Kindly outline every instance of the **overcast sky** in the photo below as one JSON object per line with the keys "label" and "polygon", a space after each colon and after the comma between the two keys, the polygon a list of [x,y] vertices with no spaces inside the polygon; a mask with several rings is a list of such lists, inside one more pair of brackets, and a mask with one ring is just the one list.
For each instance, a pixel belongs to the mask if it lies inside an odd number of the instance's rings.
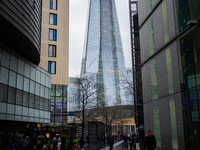
{"label": "overcast sky", "polygon": [[[69,31],[70,29],[69,36],[69,76],[72,77],[78,76],[80,74],[81,62],[83,50],[85,34],[86,23],[88,11],[88,4],[89,0],[70,0],[70,26]],[[126,67],[131,67],[131,53],[130,34],[129,13],[129,11],[128,0],[115,0],[117,9],[119,23],[122,40],[122,44],[125,56],[125,59]]]}

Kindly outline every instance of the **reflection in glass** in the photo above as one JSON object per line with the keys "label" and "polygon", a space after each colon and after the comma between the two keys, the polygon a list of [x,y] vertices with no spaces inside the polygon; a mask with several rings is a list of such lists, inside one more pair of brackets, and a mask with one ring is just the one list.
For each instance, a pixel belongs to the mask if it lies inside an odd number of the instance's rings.
{"label": "reflection in glass", "polygon": [[175,104],[175,100],[174,95],[170,95],[172,96],[169,96],[169,101],[170,113],[171,127],[172,141],[172,148],[175,150],[175,149],[178,150],[178,141],[177,132],[176,119]]}
{"label": "reflection in glass", "polygon": [[11,71],[10,70],[9,77],[9,86],[14,87],[15,89],[16,85],[16,78],[17,76],[15,72]]}
{"label": "reflection in glass", "polygon": [[0,83],[2,83],[6,85],[8,84],[8,76],[9,78],[8,73],[8,69],[7,69],[3,67],[0,68],[1,70]]}
{"label": "reflection in glass", "polygon": [[15,104],[16,96],[16,89],[14,88],[9,87],[8,90],[9,94],[8,95],[8,103],[10,103]]}

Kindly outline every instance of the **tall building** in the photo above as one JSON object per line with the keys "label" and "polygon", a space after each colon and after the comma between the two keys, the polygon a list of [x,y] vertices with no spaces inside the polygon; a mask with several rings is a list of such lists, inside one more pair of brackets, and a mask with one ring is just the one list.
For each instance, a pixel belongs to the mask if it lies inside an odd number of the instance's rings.
{"label": "tall building", "polygon": [[42,124],[46,124],[50,123],[50,117],[49,106],[51,87],[51,75],[46,71],[40,67],[38,65],[40,61],[41,31],[42,1],[13,1],[1,0],[0,3],[0,63],[0,131],[4,131],[10,135],[18,133],[23,133],[27,135],[33,136],[33,131],[37,130],[36,127],[41,128]]}
{"label": "tall building", "polygon": [[126,102],[125,93],[123,88],[121,84],[121,79],[120,79],[122,72],[126,71],[122,46],[117,14],[115,4],[115,0],[89,0],[89,8],[88,23],[86,33],[85,45],[83,55],[82,61],[81,74],[93,73],[97,74],[98,89],[102,89],[98,91],[98,98],[97,102],[104,100],[107,106],[124,105],[128,104]]}
{"label": "tall building", "polygon": [[144,121],[145,131],[152,130],[157,140],[157,149],[171,149],[188,150],[199,149],[200,145],[200,140],[199,136],[200,130],[200,123],[199,119],[200,112],[199,77],[200,46],[199,42],[200,38],[200,28],[199,24],[200,12],[199,10],[200,6],[200,1],[190,0],[159,0],[155,1],[147,0],[140,0],[138,3],[140,35],[140,44],[141,54],[142,72],[143,94],[144,116]]}
{"label": "tall building", "polygon": [[42,5],[42,23],[41,46],[41,55],[40,59],[41,59],[39,66],[40,66],[50,73],[52,78],[51,81],[51,100],[50,105],[51,117],[51,121],[50,126],[63,126],[67,124],[67,98],[68,76],[68,72],[69,50],[69,0],[43,0]]}

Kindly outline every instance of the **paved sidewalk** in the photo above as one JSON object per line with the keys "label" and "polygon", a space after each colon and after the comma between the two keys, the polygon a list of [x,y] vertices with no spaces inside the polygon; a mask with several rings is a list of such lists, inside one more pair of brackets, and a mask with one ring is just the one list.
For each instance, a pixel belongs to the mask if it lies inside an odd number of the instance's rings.
{"label": "paved sidewalk", "polygon": [[[124,150],[122,149],[123,147],[123,141],[118,141],[120,142],[115,143],[113,147],[113,150]],[[110,149],[109,145],[108,147],[106,147],[103,149],[100,150],[110,150]]]}
{"label": "paved sidewalk", "polygon": [[[99,148],[101,147],[96,144],[89,144],[91,145],[85,144],[84,146],[84,150],[110,150],[110,147],[108,146],[103,148]],[[113,147],[113,150],[124,150],[123,143],[123,141],[118,141],[120,142],[116,142]],[[142,146],[141,145],[140,150],[144,150],[146,149]],[[77,149],[78,150],[82,150],[80,148],[80,144]],[[132,150],[137,150],[135,148]]]}

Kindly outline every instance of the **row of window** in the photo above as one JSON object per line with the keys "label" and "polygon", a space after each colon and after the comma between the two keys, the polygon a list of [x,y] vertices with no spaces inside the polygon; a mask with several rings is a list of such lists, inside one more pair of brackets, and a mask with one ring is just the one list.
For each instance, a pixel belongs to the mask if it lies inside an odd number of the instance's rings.
{"label": "row of window", "polygon": [[[48,64],[48,72],[51,74],[56,74],[56,62],[52,61],[49,61]],[[53,41],[57,41],[57,30],[55,29],[49,29],[49,40]],[[57,14],[50,13],[49,20],[49,24],[52,25],[57,25]],[[48,56],[51,57],[56,57],[56,45],[49,45],[49,52]],[[50,9],[58,10],[57,9],[57,0],[50,0]]]}

